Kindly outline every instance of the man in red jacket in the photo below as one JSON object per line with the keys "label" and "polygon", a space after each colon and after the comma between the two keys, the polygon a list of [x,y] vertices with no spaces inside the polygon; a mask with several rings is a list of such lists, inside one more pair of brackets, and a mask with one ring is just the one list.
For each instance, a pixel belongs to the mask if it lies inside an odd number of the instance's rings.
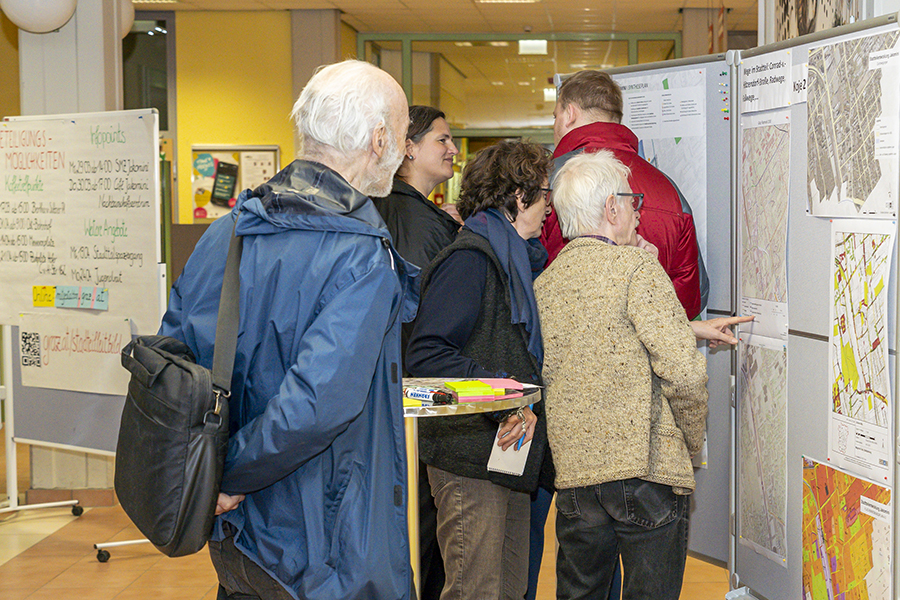
{"label": "man in red jacket", "polygon": [[[638,139],[621,121],[623,114],[623,101],[619,85],[605,72],[586,70],[575,74],[561,84],[554,113],[555,168],[559,169],[566,160],[581,152],[608,149],[632,171],[629,181],[633,192],[644,194],[638,234],[659,249],[659,261],[673,282],[678,297],[689,319],[695,319],[705,307],[709,286],[708,279],[699,252],[693,218],[688,204],[674,183],[664,174],[638,155]],[[541,240],[549,252],[548,265],[567,242],[562,236],[555,212],[551,212],[545,222]]]}

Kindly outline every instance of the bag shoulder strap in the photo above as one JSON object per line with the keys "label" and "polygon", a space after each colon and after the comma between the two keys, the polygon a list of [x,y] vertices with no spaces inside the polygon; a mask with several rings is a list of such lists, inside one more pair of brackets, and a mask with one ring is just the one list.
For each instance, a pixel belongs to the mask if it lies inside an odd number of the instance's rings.
{"label": "bag shoulder strap", "polygon": [[237,219],[236,217],[230,240],[220,299],[215,338],[212,377],[214,387],[223,391],[226,398],[230,395],[230,389],[236,350],[236,345],[239,322],[239,295],[240,291],[239,270],[242,251],[242,238],[235,234]]}

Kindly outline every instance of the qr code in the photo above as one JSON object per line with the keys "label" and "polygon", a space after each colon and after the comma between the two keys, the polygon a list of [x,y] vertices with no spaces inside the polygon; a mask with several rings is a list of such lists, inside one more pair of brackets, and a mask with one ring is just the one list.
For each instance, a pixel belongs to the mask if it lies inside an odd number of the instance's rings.
{"label": "qr code", "polygon": [[21,361],[23,367],[41,367],[40,338],[40,334],[32,332],[21,332]]}

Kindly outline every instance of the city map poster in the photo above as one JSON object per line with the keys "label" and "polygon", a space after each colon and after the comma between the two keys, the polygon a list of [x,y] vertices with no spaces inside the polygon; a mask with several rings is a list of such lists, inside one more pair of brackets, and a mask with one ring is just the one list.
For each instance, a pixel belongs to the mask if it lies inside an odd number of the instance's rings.
{"label": "city map poster", "polygon": [[779,340],[742,334],[740,338],[739,351],[738,458],[738,530],[740,543],[786,568],[787,546],[787,465],[787,379],[788,357],[787,345]]}
{"label": "city map poster", "polygon": [[622,73],[613,76],[622,89],[623,101],[623,123],[638,137],[641,156],[672,179],[689,203],[692,210],[701,253],[705,255],[707,234],[707,102],[706,98],[707,70],[701,67],[662,73]]}
{"label": "city map poster", "polygon": [[896,221],[835,219],[832,223],[831,236],[833,251],[831,278],[833,284],[830,308],[829,349],[829,375],[832,395],[830,405],[828,457],[831,464],[877,482],[892,485],[893,419],[894,412],[889,372],[888,341],[888,291]]}
{"label": "city map poster", "polygon": [[898,146],[900,142],[900,69],[900,34],[895,27],[892,31],[808,49],[807,138],[808,212],[815,216],[872,217],[889,218],[897,216],[898,180]]}
{"label": "city map poster", "polygon": [[804,600],[848,600],[852,599],[889,600],[892,596],[892,501],[890,488],[866,480],[803,456],[802,529],[802,575]]}
{"label": "city map poster", "polygon": [[789,203],[791,121],[789,109],[743,116],[741,120],[739,189],[740,292],[742,313],[755,316],[754,321],[741,325],[741,332],[786,341],[788,326],[787,246]]}

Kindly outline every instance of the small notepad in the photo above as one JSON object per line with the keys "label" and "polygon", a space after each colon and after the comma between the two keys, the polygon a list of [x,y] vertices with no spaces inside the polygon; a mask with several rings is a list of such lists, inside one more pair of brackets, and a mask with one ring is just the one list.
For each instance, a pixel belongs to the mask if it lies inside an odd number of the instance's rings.
{"label": "small notepad", "polygon": [[528,455],[531,445],[531,441],[525,442],[517,452],[515,449],[515,444],[505,451],[496,443],[497,437],[495,436],[492,449],[487,466],[488,471],[498,472],[516,476],[520,476],[523,474]]}

